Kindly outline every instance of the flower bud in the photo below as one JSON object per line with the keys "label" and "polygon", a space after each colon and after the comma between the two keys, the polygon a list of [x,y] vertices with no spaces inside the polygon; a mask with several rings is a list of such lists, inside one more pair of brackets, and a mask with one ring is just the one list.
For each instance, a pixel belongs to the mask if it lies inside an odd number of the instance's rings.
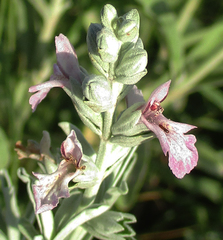
{"label": "flower bud", "polygon": [[100,24],[94,24],[92,23],[89,28],[88,30],[87,37],[87,42],[89,54],[90,60],[91,58],[92,63],[97,69],[100,73],[107,77],[108,76],[109,64],[109,63],[103,61],[100,56],[98,52],[98,48],[96,39],[97,37],[97,33],[101,31],[102,27]]}
{"label": "flower bud", "polygon": [[112,27],[114,20],[118,18],[117,12],[115,8],[111,5],[110,4],[106,4],[103,8],[101,12],[101,22],[102,26],[112,29]]}
{"label": "flower bud", "polygon": [[139,34],[139,15],[137,10],[135,9],[133,9],[121,17],[120,16],[116,24],[117,25],[114,25],[117,38],[123,42],[128,42],[128,44],[131,42],[135,43],[137,41]]}
{"label": "flower bud", "polygon": [[138,82],[147,72],[145,68],[147,64],[147,53],[144,49],[138,48],[132,48],[125,53],[115,70],[116,78],[117,76],[116,81],[120,82],[124,84],[134,84]]}
{"label": "flower bud", "polygon": [[123,22],[122,18],[120,18],[118,24],[118,28],[116,32],[117,37],[120,41],[125,42],[136,42],[138,38],[139,34],[139,30],[135,21],[131,20],[124,20]]}
{"label": "flower bud", "polygon": [[120,47],[121,47],[121,43],[120,42],[116,37],[115,35],[110,29],[106,28],[102,28],[102,30],[101,31],[97,33],[97,37],[96,41],[97,41],[98,52],[102,60],[103,61],[111,63],[115,62],[117,60]]}
{"label": "flower bud", "polygon": [[96,112],[103,112],[110,108],[112,105],[112,95],[110,86],[108,81],[102,76],[90,75],[84,79],[82,86],[83,92],[84,97],[86,98],[85,103],[90,107]]}

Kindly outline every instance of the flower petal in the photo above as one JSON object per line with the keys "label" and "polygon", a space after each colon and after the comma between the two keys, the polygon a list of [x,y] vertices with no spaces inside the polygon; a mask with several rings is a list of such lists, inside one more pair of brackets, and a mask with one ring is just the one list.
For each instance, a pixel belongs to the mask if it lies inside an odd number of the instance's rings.
{"label": "flower petal", "polygon": [[196,127],[192,125],[175,122],[171,121],[166,118],[161,114],[157,115],[152,113],[150,115],[150,119],[146,119],[142,114],[141,121],[146,125],[148,129],[155,133],[155,134],[159,140],[160,144],[165,155],[169,154],[169,166],[175,176],[179,178],[183,178],[185,174],[189,173],[197,164],[198,160],[198,153],[196,147],[194,146],[196,139],[194,135],[185,135],[183,134]]}
{"label": "flower petal", "polygon": [[36,208],[35,213],[38,214],[52,209],[56,207],[59,201],[59,198],[67,198],[70,196],[68,187],[68,183],[74,178],[82,173],[80,169],[76,169],[76,167],[71,162],[64,160],[62,160],[56,172],[55,172],[51,174],[44,174],[34,173],[33,171],[33,175],[39,180],[38,184],[33,185],[33,189],[34,197],[36,204]]}
{"label": "flower petal", "polygon": [[67,37],[62,34],[61,34],[57,37],[55,37],[56,52],[57,58],[57,63],[61,71],[67,78],[71,77],[81,82],[80,74],[80,70],[78,61],[77,56],[75,50],[71,44]]}
{"label": "flower petal", "polygon": [[133,87],[128,93],[126,97],[127,106],[129,107],[136,103],[141,102],[145,102],[144,98],[143,97],[142,91],[140,89],[139,90],[135,84]]}
{"label": "flower petal", "polygon": [[36,109],[38,105],[47,95],[51,88],[45,88],[47,89],[43,89],[32,95],[29,100],[29,103],[32,107],[32,111],[33,113]]}
{"label": "flower petal", "polygon": [[196,141],[196,137],[193,135],[185,135],[185,138],[184,145],[179,148],[179,145],[174,145],[170,147],[169,156],[169,166],[173,173],[177,178],[183,178],[185,174],[187,174],[197,165],[198,159],[198,153],[196,148],[194,145]]}
{"label": "flower petal", "polygon": [[170,80],[156,88],[151,94],[149,98],[148,103],[150,103],[150,106],[155,102],[161,103],[160,102],[164,101],[164,100],[168,94],[169,89],[171,81],[172,80]]}
{"label": "flower petal", "polygon": [[79,167],[81,159],[83,154],[82,151],[82,147],[80,143],[77,138],[74,130],[72,130],[70,134],[67,136],[66,140],[62,142],[61,147],[61,151],[62,157],[68,160],[75,160],[76,162],[76,166]]}
{"label": "flower petal", "polygon": [[29,102],[32,106],[32,111],[34,112],[36,109],[38,105],[47,95],[51,88],[55,87],[59,87],[64,88],[62,87],[68,86],[69,82],[68,80],[61,76],[57,75],[52,75],[54,76],[53,80],[48,81],[34,86],[32,86],[29,88],[29,92],[36,92],[35,94],[30,97]]}

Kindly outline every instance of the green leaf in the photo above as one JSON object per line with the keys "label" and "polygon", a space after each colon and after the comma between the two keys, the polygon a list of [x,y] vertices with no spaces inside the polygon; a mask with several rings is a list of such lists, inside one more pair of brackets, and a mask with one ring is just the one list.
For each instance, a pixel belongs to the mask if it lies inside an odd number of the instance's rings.
{"label": "green leaf", "polygon": [[112,211],[107,211],[99,216],[87,222],[83,225],[85,229],[95,237],[100,239],[109,240],[125,240],[126,238],[133,237],[135,234],[134,230],[127,224],[136,222],[136,220],[134,216],[130,214]]}
{"label": "green leaf", "polygon": [[183,187],[190,192],[192,192],[198,195],[203,195],[214,203],[220,203],[222,200],[222,187],[220,182],[214,179],[213,179],[206,177],[195,177],[191,175],[188,175],[187,177],[183,179],[177,184]]}
{"label": "green leaf", "polygon": [[129,136],[131,137],[121,135],[115,136],[110,139],[110,142],[117,144],[124,147],[130,147],[137,146],[146,141],[150,139],[150,140],[154,138],[153,134],[141,134],[143,135]]}
{"label": "green leaf", "polygon": [[29,240],[33,240],[35,236],[39,235],[41,233],[38,233],[36,229],[35,229],[33,225],[29,220],[25,218],[22,218],[19,220],[18,227],[20,231],[25,237],[25,238]]}
{"label": "green leaf", "polygon": [[3,240],[8,240],[7,236],[6,236],[3,232],[0,228],[0,239]]}
{"label": "green leaf", "polygon": [[216,89],[211,83],[209,84],[204,84],[199,86],[200,93],[211,102],[217,106],[222,112],[223,110],[223,93],[220,89],[216,87]]}
{"label": "green leaf", "polygon": [[184,53],[182,41],[180,33],[177,29],[177,23],[176,18],[173,13],[165,13],[167,14],[163,14],[158,17],[158,21],[160,24],[160,29],[162,33],[162,37],[164,38],[168,51],[169,55],[168,60],[169,58],[169,66],[171,71],[171,75],[172,77],[176,77],[181,71],[183,66],[184,66]]}
{"label": "green leaf", "polygon": [[82,194],[79,190],[75,189],[74,190],[70,192],[70,197],[62,200],[61,203],[57,209],[55,216],[55,228],[57,232],[61,230],[68,222],[75,214],[77,209],[81,202],[82,198]]}
{"label": "green leaf", "polygon": [[11,179],[7,171],[5,170],[0,170],[0,177],[2,189],[3,194],[5,203],[5,218],[8,236],[9,240],[19,239],[20,237],[20,233],[18,229],[18,221],[20,217],[20,212],[18,206],[14,187],[12,184]]}
{"label": "green leaf", "polygon": [[223,177],[223,160],[222,162],[223,156],[223,151],[218,151],[215,149],[209,144],[201,140],[197,142],[197,148],[199,149],[199,153],[201,161],[199,161],[198,167],[207,174],[211,175],[216,178],[217,177],[222,179]]}
{"label": "green leaf", "polygon": [[223,21],[221,21],[221,22],[213,24],[212,26],[205,31],[205,33],[198,43],[196,44],[187,56],[187,62],[198,60],[198,59],[202,59],[213,53],[213,51],[214,51],[218,50],[221,45],[222,47],[223,41],[222,37],[223,31]]}
{"label": "green leaf", "polygon": [[54,217],[52,211],[47,211],[40,214],[40,215],[43,226],[43,234],[46,239],[51,239],[53,235],[54,229]]}
{"label": "green leaf", "polygon": [[0,126],[0,151],[1,155],[0,160],[0,169],[5,168],[9,163],[9,142],[7,137],[3,129]]}
{"label": "green leaf", "polygon": [[[112,187],[108,189],[101,200],[105,205],[112,206],[120,196],[128,193],[128,187],[126,182],[124,181],[122,181],[120,185],[116,187]],[[100,196],[100,191],[99,194]]]}
{"label": "green leaf", "polygon": [[130,210],[138,200],[139,194],[145,181],[147,174],[149,162],[149,159],[144,154],[150,152],[150,150],[144,143],[141,147],[140,145],[135,158],[124,172],[125,178],[127,182],[129,190],[127,194],[125,195],[121,195],[116,202],[115,205],[118,209],[126,212]]}
{"label": "green leaf", "polygon": [[[26,183],[27,187],[27,191],[29,196],[29,198],[33,206],[33,213],[35,208],[35,205],[36,207],[35,202],[32,189],[32,184],[34,181],[34,177],[30,176],[26,171],[24,168],[20,168],[17,170],[17,174],[20,179],[25,183]],[[43,228],[42,223],[40,217],[40,215],[36,215],[36,217],[40,231],[40,232],[44,231],[42,230]]]}
{"label": "green leaf", "polygon": [[68,222],[54,238],[54,240],[62,240],[66,238],[71,232],[79,226],[93,218],[94,218],[100,215],[109,209],[109,206],[105,205],[93,204],[88,208],[84,210],[78,214]]}

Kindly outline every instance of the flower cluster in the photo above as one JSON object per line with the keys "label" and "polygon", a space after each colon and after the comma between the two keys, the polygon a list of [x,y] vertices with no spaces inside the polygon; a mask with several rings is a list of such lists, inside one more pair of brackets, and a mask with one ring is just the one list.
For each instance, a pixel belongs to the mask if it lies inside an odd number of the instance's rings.
{"label": "flower cluster", "polygon": [[[166,82],[154,90],[146,103],[143,98],[142,92],[134,85],[146,74],[147,54],[139,37],[139,16],[137,10],[132,10],[119,18],[114,7],[108,4],[103,9],[101,13],[101,24],[91,24],[88,31],[87,40],[89,55],[93,65],[97,68],[101,75],[89,75],[87,71],[79,65],[76,53],[68,38],[62,34],[55,38],[57,62],[54,66],[54,72],[49,81],[30,87],[29,92],[34,93],[30,98],[30,103],[34,112],[39,103],[45,98],[52,87],[60,87],[69,95],[83,123],[100,136],[101,143],[98,154],[89,154],[90,148],[86,140],[75,127],[71,127],[66,139],[61,145],[60,149],[62,158],[56,171],[42,174],[33,173],[38,181],[33,187],[34,196],[36,204],[36,214],[53,208],[58,204],[59,198],[65,198],[69,197],[68,183],[72,180],[77,183],[76,187],[82,188],[99,187],[104,178],[109,174],[110,167],[119,161],[124,161],[131,150],[142,142],[157,137],[164,153],[169,159],[169,166],[176,178],[182,178],[187,174],[197,165],[198,153],[195,144],[196,140],[195,135],[185,134],[196,127],[192,125],[175,122],[168,119],[163,115],[163,109],[160,104],[167,97],[171,81]],[[128,107],[116,118],[117,105],[125,96]],[[81,144],[76,134],[82,139]],[[85,150],[83,154],[82,145]]]}

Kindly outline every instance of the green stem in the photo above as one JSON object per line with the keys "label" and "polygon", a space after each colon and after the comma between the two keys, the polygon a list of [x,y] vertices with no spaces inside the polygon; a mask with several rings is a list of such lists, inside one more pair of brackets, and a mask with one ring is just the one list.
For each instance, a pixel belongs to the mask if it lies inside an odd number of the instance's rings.
{"label": "green stem", "polygon": [[199,0],[188,0],[184,7],[183,8],[182,13],[181,11],[177,26],[178,31],[182,32],[180,33],[184,32],[188,25],[195,12],[198,8],[200,4],[201,1]]}
{"label": "green stem", "polygon": [[112,107],[111,109],[104,113],[104,117],[103,128],[102,137],[104,140],[108,140],[110,138],[111,134],[111,128],[113,120],[113,116],[115,109],[115,107]]}

